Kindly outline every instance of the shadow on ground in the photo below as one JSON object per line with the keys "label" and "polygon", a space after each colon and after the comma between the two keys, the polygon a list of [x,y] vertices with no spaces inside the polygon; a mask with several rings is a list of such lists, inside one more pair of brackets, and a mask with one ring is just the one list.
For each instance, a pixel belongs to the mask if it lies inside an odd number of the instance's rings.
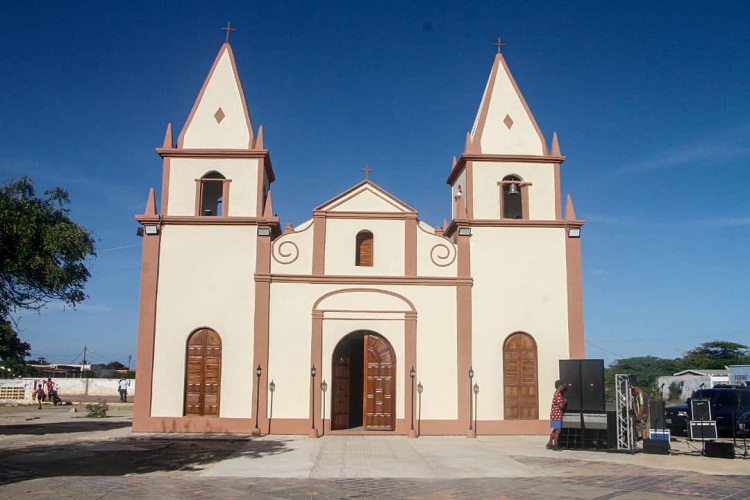
{"label": "shadow on ground", "polygon": [[239,452],[241,456],[252,458],[288,452],[289,448],[283,440],[252,441],[245,438],[173,438],[129,437],[118,439],[75,442],[71,444],[44,446],[34,445],[13,450],[12,454],[0,455],[0,485],[44,477],[65,476],[118,476],[173,471],[197,471]]}
{"label": "shadow on ground", "polygon": [[50,423],[38,424],[40,423],[29,424],[7,425],[0,426],[0,435],[38,435],[68,433],[90,432],[103,431],[128,427],[132,425],[131,421],[115,417],[104,419],[86,419],[82,418],[77,421]]}

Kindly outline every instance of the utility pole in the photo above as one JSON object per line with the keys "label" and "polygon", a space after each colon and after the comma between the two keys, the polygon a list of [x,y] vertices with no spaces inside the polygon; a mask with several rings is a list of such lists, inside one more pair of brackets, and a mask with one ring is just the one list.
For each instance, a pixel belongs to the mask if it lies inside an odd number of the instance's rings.
{"label": "utility pole", "polygon": [[85,369],[86,363],[87,347],[85,344],[84,349],[83,360],[83,364],[81,370],[81,378],[83,378],[83,373]]}
{"label": "utility pole", "polygon": [[130,367],[132,356],[133,355],[129,355],[128,360],[127,370],[126,375],[126,379],[129,378]]}

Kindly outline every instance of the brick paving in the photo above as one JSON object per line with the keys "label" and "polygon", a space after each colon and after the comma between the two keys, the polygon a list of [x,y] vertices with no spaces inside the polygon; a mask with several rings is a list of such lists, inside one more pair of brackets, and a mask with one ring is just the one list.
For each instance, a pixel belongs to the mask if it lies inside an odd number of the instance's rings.
{"label": "brick paving", "polygon": [[[36,411],[32,408],[0,409],[0,498],[28,499],[69,498],[105,499],[129,496],[144,499],[252,498],[257,499],[485,499],[567,498],[584,499],[750,499],[750,460],[740,457],[732,461],[685,454],[677,457],[666,457],[570,451],[558,452],[543,450],[544,437],[492,438],[467,439],[422,437],[414,441],[399,437],[375,437],[373,441],[354,437],[328,436],[320,440],[271,436],[257,440],[242,436],[147,435],[130,433],[130,408],[126,405],[112,410],[110,419],[88,419],[66,408]],[[398,476],[376,466],[388,455]],[[299,460],[309,460],[311,469],[290,467]],[[277,477],[262,477],[264,473],[277,473]],[[223,471],[233,471],[234,475],[223,475]],[[341,459],[340,465],[327,463]]]}

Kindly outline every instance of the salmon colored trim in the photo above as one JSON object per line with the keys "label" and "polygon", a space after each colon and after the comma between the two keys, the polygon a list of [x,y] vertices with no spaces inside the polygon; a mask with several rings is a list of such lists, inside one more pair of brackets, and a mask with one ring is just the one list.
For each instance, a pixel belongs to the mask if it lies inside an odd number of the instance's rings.
{"label": "salmon colored trim", "polygon": [[530,183],[520,183],[521,198],[522,204],[522,220],[530,220],[530,188],[529,190]]}
{"label": "salmon colored trim", "polygon": [[[263,218],[263,208],[264,198],[263,194],[264,190],[264,182],[263,167],[262,163],[259,163],[257,171],[256,190],[256,214],[255,214],[258,219]],[[262,158],[259,162],[263,162]],[[269,191],[270,189],[270,181],[269,183]]]}
{"label": "salmon colored trim", "polygon": [[222,217],[229,217],[230,197],[230,189],[231,179],[224,179],[222,183]]}
{"label": "salmon colored trim", "polygon": [[408,219],[405,223],[405,249],[404,247],[405,262],[404,273],[406,277],[413,277],[417,275],[417,226],[418,224],[416,219]]}
{"label": "salmon colored trim", "polygon": [[522,105],[535,129],[542,146],[542,150],[545,155],[547,155],[549,151],[544,137],[530,109],[505,60],[502,54],[498,53],[496,56],[500,61],[503,66],[506,73]]}
{"label": "salmon colored trim", "polygon": [[[299,248],[295,242],[291,241],[283,241],[279,243],[273,242],[272,255],[273,260],[282,265],[289,265],[296,261],[299,257],[300,253]],[[281,249],[286,246],[291,246],[293,249],[286,253]]]}
{"label": "salmon colored trim", "polygon": [[319,215],[313,217],[313,239],[312,272],[313,276],[323,276],[325,272],[325,252],[326,230],[326,217]]}
{"label": "salmon colored trim", "polygon": [[472,152],[481,153],[481,140],[487,119],[488,112],[492,98],[497,76],[497,72],[499,65],[499,53],[494,59],[490,74],[480,105],[476,129],[473,134],[470,134],[467,138],[467,144],[465,148],[465,153]]}
{"label": "salmon colored trim", "polygon": [[157,148],[156,152],[163,158],[211,159],[264,159],[264,164],[263,168],[270,182],[275,182],[275,175],[272,166],[270,155],[267,150],[222,149],[200,149],[196,148],[174,149]]}
{"label": "salmon colored trim", "polygon": [[169,188],[170,183],[171,167],[171,159],[167,158],[163,158],[163,171],[161,201],[161,213],[165,215],[168,214]]}
{"label": "salmon colored trim", "polygon": [[[471,220],[471,227],[517,227],[540,228],[554,228],[577,227],[581,227],[585,224],[584,220],[567,221],[547,220],[501,219],[475,219]],[[452,220],[445,232],[446,236],[450,237],[458,228],[457,222]]]}
{"label": "salmon colored trim", "polygon": [[201,215],[200,212],[201,203],[203,187],[202,179],[195,179],[196,185],[195,195],[195,199],[194,216],[198,216]]}
{"label": "salmon colored trim", "polygon": [[139,419],[137,426],[134,411],[133,428],[133,432],[174,433],[233,433],[250,434],[254,427],[254,420],[245,418],[201,417],[149,417]]}
{"label": "salmon colored trim", "polygon": [[[456,308],[457,326],[457,363],[456,370],[458,419],[465,433],[469,428],[469,414],[471,410],[471,387],[466,388],[464,382],[470,379],[468,373],[472,363],[472,306],[471,285],[457,284],[456,293],[457,304]],[[466,279],[471,278],[471,271],[470,236],[463,236],[456,234],[456,240],[458,247],[458,256],[457,271],[458,277]]]}
{"label": "salmon colored trim", "polygon": [[384,201],[388,201],[396,207],[407,212],[411,212],[416,213],[416,210],[411,207],[379,186],[369,180],[365,180],[357,184],[349,189],[320,205],[314,209],[314,213],[318,211],[327,212],[344,202],[348,200],[350,195],[355,193],[356,191],[365,186],[371,187]]}
{"label": "salmon colored trim", "polygon": [[566,263],[568,306],[568,321],[569,359],[585,359],[585,351],[584,321],[583,312],[582,272],[580,238],[571,238],[565,235],[566,245]]}
{"label": "salmon colored trim", "polygon": [[314,216],[321,216],[332,219],[370,219],[377,220],[381,219],[392,220],[404,220],[408,221],[417,219],[417,213],[404,213],[382,212],[351,211],[341,212],[329,212],[317,210],[313,212]]}
{"label": "salmon colored trim", "polygon": [[[270,301],[270,282],[255,280],[254,338],[253,351],[253,362],[249,379],[253,380],[252,415],[258,407],[258,424],[260,429],[267,429],[268,401],[268,394],[265,389],[268,385],[269,359]],[[271,246],[271,236],[264,236],[258,235],[256,247],[257,251],[256,258],[256,274],[270,273]],[[257,392],[258,384],[258,378],[255,371],[259,365],[261,369],[260,386],[261,390]]]}
{"label": "salmon colored trim", "polygon": [[[416,309],[413,303],[403,295],[387,290],[368,288],[349,288],[345,289],[342,289],[329,292],[323,295],[317,299],[313,306],[313,312],[320,312],[322,317],[322,311],[318,308],[323,301],[332,296],[345,293],[357,293],[361,292],[374,293],[378,293],[388,295],[400,299],[409,306],[411,312],[416,314]],[[370,312],[379,312],[377,311],[367,311]]]}
{"label": "salmon colored trim", "polygon": [[433,286],[449,286],[466,285],[470,286],[474,283],[472,278],[438,277],[421,276],[413,277],[391,276],[368,276],[330,275],[278,274],[277,273],[265,275],[256,274],[255,280],[264,280],[276,283],[299,283],[322,284],[357,285],[410,285]]}
{"label": "salmon colored trim", "polygon": [[465,201],[467,212],[467,217],[472,220],[474,216],[473,204],[474,182],[474,169],[473,162],[466,162],[466,197]]}
{"label": "salmon colored trim", "polygon": [[[314,426],[311,424],[308,435],[311,437],[318,437],[320,429],[324,429],[322,423],[321,391],[315,386],[319,384],[324,372],[322,361],[322,343],[323,313],[316,310],[314,305],[312,313],[311,353],[308,374],[309,379],[308,388],[313,395],[312,404],[308,398],[308,422],[315,422]],[[313,379],[309,372],[314,365],[317,371],[317,376]],[[317,306],[321,299],[315,302]],[[312,386],[309,384],[317,384]]]}
{"label": "salmon colored trim", "polygon": [[149,417],[151,413],[155,333],[159,270],[159,262],[161,231],[156,235],[143,235],[139,313],[136,364],[136,383],[138,387],[138,397],[134,399],[133,420],[133,431],[147,431]]}
{"label": "salmon colored trim", "polygon": [[220,49],[202,86],[185,124],[182,129],[178,138],[177,146],[178,150],[183,148],[184,136],[189,127],[202,100],[207,87],[213,76],[217,66],[226,50],[228,54],[241,100],[242,105],[249,134],[249,139],[248,148],[252,148],[254,138],[254,134],[243,89],[239,77],[232,49],[228,43],[224,43]]}
{"label": "salmon colored trim", "polygon": [[[142,223],[155,222],[158,220],[162,225],[257,225],[260,221],[255,217],[236,217],[196,216],[165,216],[155,219],[153,217],[141,216],[140,215],[135,217],[137,221]],[[278,221],[270,221],[264,220],[263,225],[275,226],[279,225]]]}
{"label": "salmon colored trim", "polygon": [[475,162],[516,163],[521,163],[560,164],[567,158],[564,156],[540,155],[511,155],[489,154],[465,154],[464,152],[453,167],[445,183],[452,185],[459,176],[466,163],[470,161]]}
{"label": "salmon colored trim", "polygon": [[[404,397],[405,418],[408,422],[407,427],[409,437],[416,437],[416,431],[417,427],[416,418],[416,409],[417,401],[416,384],[419,374],[417,360],[417,315],[414,311],[405,313],[404,336],[404,379],[405,385],[403,393]],[[410,374],[412,367],[416,370],[416,376],[413,381]],[[412,430],[412,422],[414,422],[414,430]]]}

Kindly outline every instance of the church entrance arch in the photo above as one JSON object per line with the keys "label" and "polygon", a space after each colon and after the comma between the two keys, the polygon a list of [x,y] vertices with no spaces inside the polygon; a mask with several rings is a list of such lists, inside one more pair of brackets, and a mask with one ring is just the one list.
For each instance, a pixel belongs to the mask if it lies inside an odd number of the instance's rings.
{"label": "church entrance arch", "polygon": [[221,339],[218,333],[211,329],[205,328],[195,331],[189,338],[187,344],[187,357],[185,381],[184,416],[219,416],[220,393],[222,346]]}
{"label": "church entrance arch", "polygon": [[395,352],[387,340],[376,333],[368,331],[357,331],[349,334],[336,345],[332,358],[332,371],[333,375],[331,429],[335,430],[361,428],[365,430],[383,430],[390,431],[395,429],[395,384],[396,362]]}

